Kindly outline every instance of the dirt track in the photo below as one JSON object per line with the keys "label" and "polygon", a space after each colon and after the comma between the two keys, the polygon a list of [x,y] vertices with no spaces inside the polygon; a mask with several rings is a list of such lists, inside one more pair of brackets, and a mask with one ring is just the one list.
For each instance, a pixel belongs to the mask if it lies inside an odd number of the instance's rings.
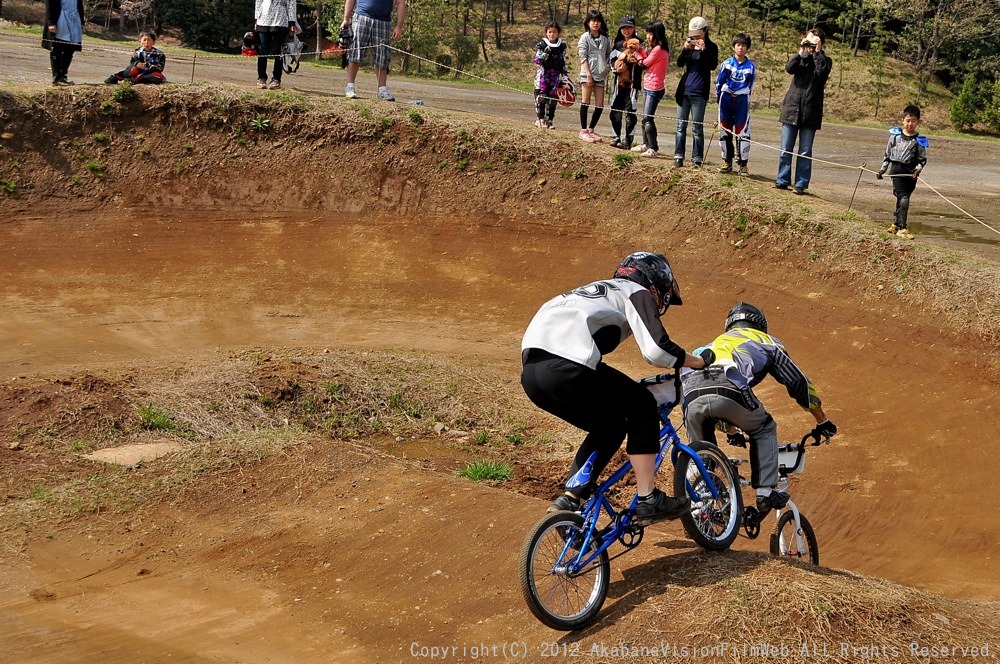
{"label": "dirt track", "polygon": [[[131,653],[143,661],[409,661],[411,644],[527,641],[534,649],[554,636],[526,614],[513,581],[516,549],[546,503],[415,471],[405,464],[346,451],[326,456],[302,453],[212,493],[132,523],[94,518],[32,541],[27,551],[4,551],[0,590],[4,654],[20,661],[77,661]],[[523,326],[544,298],[607,273],[629,247],[596,237],[586,220],[549,226],[533,216],[436,219],[430,199],[404,217],[391,214],[406,196],[382,196],[386,214],[371,222],[328,206],[322,214],[289,206],[263,214],[230,214],[208,205],[171,208],[169,182],[155,199],[122,192],[129,205],[89,211],[72,199],[62,214],[21,214],[0,222],[2,304],[0,373],[6,381],[22,375],[64,376],[85,366],[125,371],[132,363],[179,367],[189,358],[254,346],[409,348],[492,361],[514,374]],[[811,458],[809,472],[794,489],[810,519],[818,525],[826,565],[890,579],[951,597],[1000,600],[995,543],[1000,532],[999,461],[989,448],[999,423],[996,376],[983,375],[975,353],[950,341],[956,336],[903,307],[854,297],[851,283],[815,280],[795,256],[770,264],[737,263],[681,226],[662,242],[692,299],[666,316],[671,334],[688,347],[714,335],[727,308],[741,298],[766,309],[774,330],[815,382],[842,435]],[[688,575],[703,562],[675,526],[664,526],[640,550],[617,562],[607,621],[582,639],[626,639],[633,623],[648,622],[644,603],[697,583]],[[760,390],[788,437],[809,422],[773,383]],[[635,376],[650,371],[632,350],[622,350],[615,362]],[[253,196],[255,184],[233,176],[223,184]],[[390,192],[400,181],[389,171],[371,192]],[[408,171],[415,188],[432,175]],[[366,281],[372,265],[395,267]],[[736,550],[758,547],[740,539]]]}

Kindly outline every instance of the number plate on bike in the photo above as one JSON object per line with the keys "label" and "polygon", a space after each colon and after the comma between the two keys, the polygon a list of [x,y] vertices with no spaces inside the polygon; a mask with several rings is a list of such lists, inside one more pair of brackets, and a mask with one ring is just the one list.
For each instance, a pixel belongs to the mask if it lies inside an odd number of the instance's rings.
{"label": "number plate on bike", "polygon": [[778,458],[779,466],[785,474],[795,474],[804,472],[805,462],[805,454],[804,450],[799,450],[800,446],[793,444],[779,446]]}

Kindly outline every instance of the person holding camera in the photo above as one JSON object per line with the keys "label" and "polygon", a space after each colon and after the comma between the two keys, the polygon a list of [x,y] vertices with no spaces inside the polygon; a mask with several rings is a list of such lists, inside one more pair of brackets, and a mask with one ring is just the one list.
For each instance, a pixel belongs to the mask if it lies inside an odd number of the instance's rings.
{"label": "person holding camera", "polygon": [[792,183],[791,162],[796,139],[799,144],[795,168],[794,193],[802,196],[808,188],[811,178],[813,145],[815,134],[821,127],[825,89],[832,67],[832,61],[823,51],[826,35],[821,29],[815,28],[808,31],[801,40],[799,51],[786,62],[785,71],[794,77],[782,104],[780,115],[782,127],[778,174],[774,186],[785,191]]}
{"label": "person holding camera", "polygon": [[678,119],[675,137],[674,158],[674,167],[682,167],[685,155],[687,128],[689,120],[693,125],[692,163],[695,168],[700,168],[704,158],[704,120],[710,87],[713,81],[712,72],[719,66],[719,48],[709,37],[709,24],[705,18],[697,16],[689,21],[689,37],[684,44],[676,64],[685,68],[675,93]]}

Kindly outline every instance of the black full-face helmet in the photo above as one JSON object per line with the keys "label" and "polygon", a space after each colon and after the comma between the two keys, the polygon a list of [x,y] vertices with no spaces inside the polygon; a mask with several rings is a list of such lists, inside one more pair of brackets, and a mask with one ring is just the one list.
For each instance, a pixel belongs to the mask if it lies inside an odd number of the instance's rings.
{"label": "black full-face helmet", "polygon": [[659,312],[661,316],[671,304],[681,305],[682,301],[679,287],[666,258],[661,254],[646,252],[635,252],[626,257],[620,264],[614,274],[614,278],[622,278],[630,280],[648,289],[656,301]]}
{"label": "black full-face helmet", "polygon": [[731,309],[725,321],[725,332],[735,328],[751,328],[767,333],[767,322],[766,318],[761,310],[755,306],[744,302],[740,302]]}

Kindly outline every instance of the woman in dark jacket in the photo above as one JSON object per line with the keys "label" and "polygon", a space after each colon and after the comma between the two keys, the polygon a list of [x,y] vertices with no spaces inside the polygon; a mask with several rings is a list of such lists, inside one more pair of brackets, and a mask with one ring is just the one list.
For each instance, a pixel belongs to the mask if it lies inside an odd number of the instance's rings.
{"label": "woman in dark jacket", "polygon": [[695,168],[701,167],[704,156],[704,120],[710,87],[715,86],[712,71],[719,66],[719,48],[709,37],[709,24],[703,17],[695,16],[689,23],[689,38],[684,44],[676,64],[685,69],[675,93],[678,119],[675,137],[674,167],[682,167],[686,148],[686,136],[689,116],[692,124],[693,143],[692,148],[692,162]]}
{"label": "woman in dark jacket", "polygon": [[802,195],[808,187],[811,177],[813,145],[815,134],[821,127],[825,87],[832,68],[832,60],[824,53],[825,33],[817,28],[807,32],[801,42],[799,51],[786,63],[785,70],[794,77],[782,104],[780,119],[782,124],[781,147],[778,173],[775,183],[777,189],[787,189],[791,183],[791,165],[795,142],[798,137],[799,147],[795,170],[794,193]]}
{"label": "woman in dark jacket", "polygon": [[68,70],[75,52],[82,50],[83,0],[45,0],[45,22],[42,33],[42,47],[50,51],[50,61],[53,78],[52,83],[58,85],[73,85],[68,79]]}

